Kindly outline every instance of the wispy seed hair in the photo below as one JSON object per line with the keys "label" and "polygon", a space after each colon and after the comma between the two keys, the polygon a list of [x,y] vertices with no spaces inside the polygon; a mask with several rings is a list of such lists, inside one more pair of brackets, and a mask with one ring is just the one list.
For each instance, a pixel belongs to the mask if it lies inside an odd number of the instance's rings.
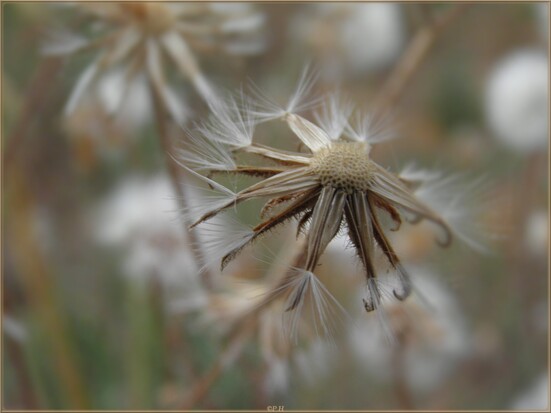
{"label": "wispy seed hair", "polygon": [[294,93],[288,101],[286,105],[281,105],[277,103],[271,98],[266,95],[259,87],[250,81],[251,98],[252,106],[251,110],[255,117],[260,121],[267,121],[281,118],[288,114],[298,113],[309,110],[317,106],[323,98],[319,96],[312,96],[312,91],[320,72],[311,71],[307,65],[302,73]]}

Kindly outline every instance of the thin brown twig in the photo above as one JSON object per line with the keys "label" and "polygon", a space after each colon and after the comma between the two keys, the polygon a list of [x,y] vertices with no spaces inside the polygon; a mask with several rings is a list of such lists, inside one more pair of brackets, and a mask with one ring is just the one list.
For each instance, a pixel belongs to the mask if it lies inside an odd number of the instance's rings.
{"label": "thin brown twig", "polygon": [[[183,187],[187,176],[181,172],[181,169],[175,160],[170,156],[173,152],[173,147],[169,128],[170,117],[166,107],[158,89],[154,81],[150,81],[150,87],[152,91],[155,120],[160,144],[165,156],[167,168],[172,183],[177,195],[180,208],[184,210],[188,207],[187,195]],[[182,217],[184,230],[198,266],[203,272],[201,279],[204,285],[207,289],[211,289],[214,285],[214,277],[212,273],[206,265],[206,261],[204,256],[198,239],[195,233],[189,230],[189,224],[184,217]]]}
{"label": "thin brown twig", "polygon": [[67,330],[66,319],[55,294],[54,276],[45,256],[37,242],[32,226],[32,208],[34,201],[30,186],[22,172],[18,169],[12,167],[10,175],[10,182],[6,196],[10,201],[12,211],[10,225],[9,237],[12,249],[24,290],[28,297],[33,312],[46,333],[45,338],[50,345],[52,350],[50,354],[56,369],[55,374],[60,386],[66,390],[65,394],[69,405],[75,409],[85,409],[90,407],[90,401],[84,380],[78,367],[75,349]]}
{"label": "thin brown twig", "polygon": [[409,44],[399,61],[394,68],[374,100],[373,106],[377,113],[385,113],[389,110],[393,109],[402,95],[406,87],[425,59],[438,38],[447,27],[467,9],[470,3],[461,3],[452,6],[441,15],[419,29]]}

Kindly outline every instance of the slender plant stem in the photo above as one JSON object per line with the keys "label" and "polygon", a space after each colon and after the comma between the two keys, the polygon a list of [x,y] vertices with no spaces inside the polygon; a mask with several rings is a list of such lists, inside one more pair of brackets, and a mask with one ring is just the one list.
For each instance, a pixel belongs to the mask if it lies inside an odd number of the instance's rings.
{"label": "slender plant stem", "polygon": [[[29,135],[33,124],[31,120],[36,118],[36,114],[42,112],[45,105],[49,103],[52,92],[58,83],[50,81],[60,69],[61,59],[53,58],[42,60],[24,93],[25,99],[19,116],[10,134],[9,138],[3,141],[2,150],[2,171],[10,171],[17,168],[17,161],[25,147],[25,141]],[[24,343],[20,343],[7,337],[4,344],[10,360],[15,365],[19,383],[20,398],[21,408],[35,409],[39,407],[38,397],[35,392],[25,355]],[[3,304],[3,310],[9,313],[13,306],[10,296],[10,288],[4,281]],[[29,291],[24,286],[25,294],[29,295]]]}
{"label": "slender plant stem", "polygon": [[446,28],[466,10],[469,5],[468,3],[462,3],[451,6],[440,16],[430,21],[424,26],[420,28],[413,38],[376,97],[373,106],[376,113],[384,113],[393,109],[401,97],[407,85],[411,83],[411,80],[420,67],[439,37]]}
{"label": "slender plant stem", "polygon": [[[179,205],[182,210],[186,209],[188,205],[187,196],[184,186],[186,183],[187,174],[181,173],[181,168],[170,155],[173,151],[173,147],[171,139],[170,126],[171,119],[160,93],[154,81],[150,81],[150,88],[152,91],[155,120],[160,144],[165,156],[167,169],[178,198]],[[196,263],[203,271],[201,279],[204,285],[208,289],[212,289],[214,285],[214,278],[206,263],[198,238],[194,232],[189,230],[189,222],[183,217],[184,230],[195,258]]]}
{"label": "slender plant stem", "polygon": [[33,197],[28,180],[24,179],[19,169],[12,168],[10,175],[10,183],[6,195],[10,202],[11,206],[9,239],[22,283],[23,287],[35,314],[45,333],[45,339],[51,346],[52,353],[50,355],[56,368],[55,375],[61,388],[66,389],[65,394],[69,406],[73,409],[84,409],[89,408],[90,404],[84,380],[77,365],[75,349],[68,334],[65,316],[55,295],[54,276],[38,243],[32,227],[32,215]]}

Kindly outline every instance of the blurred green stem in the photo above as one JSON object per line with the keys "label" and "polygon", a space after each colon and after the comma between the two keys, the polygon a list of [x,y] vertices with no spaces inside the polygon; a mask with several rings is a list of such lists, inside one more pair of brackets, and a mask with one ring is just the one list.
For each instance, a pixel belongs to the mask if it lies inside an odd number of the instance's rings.
{"label": "blurred green stem", "polygon": [[129,409],[151,409],[156,407],[157,403],[156,397],[163,375],[165,349],[163,344],[164,322],[161,290],[157,276],[153,274],[149,279],[142,283],[135,280],[130,280],[127,285],[126,301],[129,332],[128,341],[127,364],[129,377],[128,381],[130,404]]}
{"label": "blurred green stem", "polygon": [[9,203],[10,215],[8,238],[25,294],[31,307],[33,316],[37,318],[42,325],[46,340],[51,343],[53,363],[56,367],[54,374],[58,379],[60,388],[66,389],[65,395],[68,405],[72,409],[84,409],[89,408],[89,401],[84,382],[76,362],[75,350],[69,336],[62,308],[55,295],[54,276],[48,263],[37,241],[33,228],[33,214],[32,207],[34,203],[29,183],[21,174],[21,169],[12,168],[5,196]]}

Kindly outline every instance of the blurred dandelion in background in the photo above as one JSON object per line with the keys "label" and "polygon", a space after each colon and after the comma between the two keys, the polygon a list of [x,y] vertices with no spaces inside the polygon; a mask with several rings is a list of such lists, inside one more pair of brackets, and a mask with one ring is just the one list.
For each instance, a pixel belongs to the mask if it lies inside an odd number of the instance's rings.
{"label": "blurred dandelion in background", "polygon": [[199,279],[196,275],[197,271],[190,249],[178,223],[178,204],[169,179],[164,174],[147,178],[136,176],[129,176],[123,181],[97,206],[90,212],[88,224],[98,243],[107,248],[119,248],[125,251],[121,269],[125,275],[137,282],[147,283],[151,279],[159,283],[168,295],[178,297],[184,294],[189,294],[200,291]]}
{"label": "blurred dandelion in background", "polygon": [[415,267],[412,271],[413,282],[420,294],[401,304],[387,300],[380,305],[385,307],[389,323],[400,344],[396,347],[390,347],[384,344],[386,340],[380,328],[375,328],[376,320],[359,318],[358,324],[350,328],[349,339],[351,348],[358,361],[364,364],[367,373],[372,374],[375,379],[391,383],[396,375],[402,375],[402,378],[418,397],[433,390],[453,371],[455,366],[469,354],[469,339],[465,320],[455,300],[429,271]]}
{"label": "blurred dandelion in background", "polygon": [[404,46],[406,35],[403,22],[401,5],[392,3],[320,3],[309,4],[302,14],[295,17],[292,28],[297,41],[306,42],[316,56],[319,57],[324,75],[335,78],[352,75],[357,76],[373,71],[379,71],[389,67],[398,57]]}
{"label": "blurred dandelion in background", "polygon": [[501,140],[507,146],[520,151],[528,151],[542,149],[548,144],[549,127],[548,80],[548,58],[543,51],[533,50],[518,50],[498,63],[491,75],[488,82],[486,96],[486,109],[489,125],[497,138]]}
{"label": "blurred dandelion in background", "polygon": [[[135,142],[141,136],[143,128],[153,123],[157,129],[164,151],[172,151],[165,140],[170,141],[168,127],[169,122],[181,125],[198,116],[216,96],[215,89],[201,68],[200,62],[205,56],[216,57],[222,56],[235,57],[259,54],[265,47],[264,23],[265,17],[253,4],[131,2],[127,3],[82,3],[56,7],[58,12],[64,11],[72,16],[64,28],[53,27],[48,30],[42,45],[42,52],[45,56],[66,58],[71,64],[85,60],[87,64],[75,81],[64,108],[69,136],[83,165],[88,166],[94,163],[95,152],[99,150],[100,155],[111,155],[130,141]],[[190,91],[185,84],[192,84],[194,91]],[[197,95],[202,100],[202,104],[197,104]],[[90,112],[94,112],[94,119],[90,119]]]}
{"label": "blurred dandelion in background", "polygon": [[90,95],[96,84],[98,93],[108,113],[115,113],[123,108],[125,104],[136,104],[136,94],[145,82],[159,96],[175,121],[183,123],[191,109],[171,87],[168,80],[167,67],[175,68],[181,77],[191,82],[199,96],[207,102],[215,97],[214,90],[200,69],[196,55],[204,53],[253,54],[262,51],[264,45],[261,33],[264,15],[254,11],[254,6],[245,4],[199,3],[156,3],[125,3],[115,4],[89,3],[73,5],[75,13],[91,18],[89,26],[92,33],[91,38],[72,32],[54,32],[49,40],[43,47],[43,53],[51,55],[70,55],[91,50],[96,51],[96,57],[81,74],[74,87],[65,108],[65,114],[71,114],[82,100]]}

